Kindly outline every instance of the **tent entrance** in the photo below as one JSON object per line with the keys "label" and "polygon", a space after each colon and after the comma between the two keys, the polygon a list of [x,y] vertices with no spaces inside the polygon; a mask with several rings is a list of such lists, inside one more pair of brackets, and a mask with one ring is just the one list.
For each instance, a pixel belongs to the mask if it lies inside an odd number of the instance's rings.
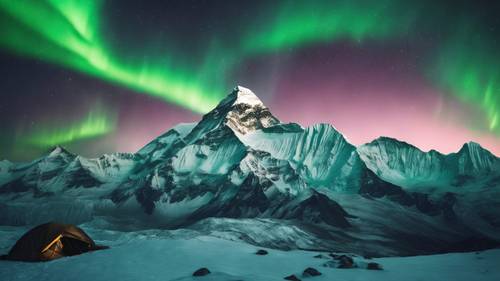
{"label": "tent entrance", "polygon": [[63,236],[61,239],[63,246],[62,250],[65,256],[69,256],[83,254],[81,253],[87,252],[91,249],[91,245],[90,245],[86,242],[71,237],[67,237]]}
{"label": "tent entrance", "polygon": [[64,236],[60,234],[47,245],[40,253],[49,258],[57,256],[71,256],[81,254],[90,250],[90,245],[88,243],[72,237]]}

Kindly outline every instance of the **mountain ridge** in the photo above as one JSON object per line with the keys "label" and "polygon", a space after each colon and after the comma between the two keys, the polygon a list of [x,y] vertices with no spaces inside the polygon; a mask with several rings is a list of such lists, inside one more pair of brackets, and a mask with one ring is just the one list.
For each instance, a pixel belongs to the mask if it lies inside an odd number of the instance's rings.
{"label": "mountain ridge", "polygon": [[[467,144],[461,152],[447,155],[423,151],[409,144],[389,138],[382,138],[361,146],[353,146],[333,125],[322,123],[304,128],[295,123],[281,123],[249,89],[238,86],[198,123],[181,123],[147,144],[136,153],[120,153],[106,154],[98,158],[87,158],[73,154],[58,146],[34,162],[19,164],[0,161],[0,224],[26,224],[55,218],[76,223],[85,222],[97,216],[139,227],[180,228],[200,223],[209,218],[231,218],[292,224],[314,242],[338,248],[337,238],[354,248],[360,246],[380,248],[387,252],[423,253],[451,248],[461,239],[498,239],[495,194],[500,191],[500,170],[494,156],[474,143]],[[425,248],[414,248],[404,239],[429,241]],[[382,242],[391,239],[407,246],[395,249],[393,244]],[[370,237],[379,237],[366,244],[362,237],[366,231]],[[478,208],[477,203],[485,201],[490,208]],[[410,232],[416,227],[426,229],[417,234]],[[276,245],[289,245],[290,241],[276,241]],[[367,211],[359,212],[360,206],[371,206]]]}

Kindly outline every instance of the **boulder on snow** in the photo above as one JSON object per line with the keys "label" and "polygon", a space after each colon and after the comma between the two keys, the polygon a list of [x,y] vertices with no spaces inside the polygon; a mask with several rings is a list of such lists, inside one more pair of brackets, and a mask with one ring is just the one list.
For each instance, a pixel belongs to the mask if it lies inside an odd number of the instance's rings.
{"label": "boulder on snow", "polygon": [[290,275],[283,278],[286,280],[297,281],[301,281],[301,279],[299,279],[299,278],[292,274],[293,275]]}
{"label": "boulder on snow", "polygon": [[260,249],[254,254],[259,255],[267,255],[268,253],[268,251],[261,249]]}
{"label": "boulder on snow", "polygon": [[370,270],[383,270],[383,268],[379,263],[373,262],[371,262],[367,264],[367,269]]}
{"label": "boulder on snow", "polygon": [[355,266],[354,260],[350,257],[346,255],[341,255],[335,258],[334,259],[338,261],[338,265],[337,268],[354,268]]}
{"label": "boulder on snow", "polygon": [[194,272],[193,271],[193,276],[197,277],[201,276],[205,276],[211,273],[208,269],[204,267],[199,269]]}
{"label": "boulder on snow", "polygon": [[316,269],[311,267],[309,267],[307,268],[303,271],[303,276],[306,277],[312,277],[321,275],[323,274]]}

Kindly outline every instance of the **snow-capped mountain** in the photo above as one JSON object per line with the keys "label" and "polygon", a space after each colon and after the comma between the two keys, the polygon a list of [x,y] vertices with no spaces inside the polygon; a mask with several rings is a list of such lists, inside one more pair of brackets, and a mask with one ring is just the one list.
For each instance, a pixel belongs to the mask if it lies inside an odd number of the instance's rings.
{"label": "snow-capped mountain", "polygon": [[455,192],[459,191],[456,187],[470,185],[481,188],[483,179],[497,179],[500,175],[500,159],[496,157],[478,144],[473,142],[466,143],[458,152],[445,155],[433,150],[425,152],[407,143],[386,137],[382,137],[357,148],[358,153],[369,169],[376,173],[380,178],[397,185],[410,189],[421,189],[438,188],[442,191],[450,191]]}
{"label": "snow-capped mountain", "polygon": [[[218,106],[204,116],[200,122],[178,125],[149,143],[136,153],[115,153],[91,159],[75,155],[58,146],[34,162],[17,164],[6,161],[0,162],[0,224],[26,224],[57,219],[75,223],[85,222],[97,217],[103,217],[114,223],[138,228],[161,227],[203,227],[204,231],[217,231],[221,223],[212,223],[217,219],[225,223],[226,234],[245,232],[244,225],[229,218],[243,220],[259,227],[270,228],[277,224],[293,225],[294,235],[310,242],[309,247],[328,247],[353,251],[396,253],[424,253],[465,249],[461,241],[477,241],[467,247],[478,249],[496,245],[500,239],[500,224],[494,215],[500,211],[498,201],[500,190],[500,160],[477,144],[468,142],[459,152],[447,155],[433,151],[426,153],[411,145],[389,138],[382,138],[358,147],[351,144],[332,125],[320,124],[306,128],[294,123],[281,123],[252,91],[237,86]],[[288,239],[274,236],[266,245],[293,247]],[[414,241],[425,241],[423,246]]]}
{"label": "snow-capped mountain", "polygon": [[[306,183],[297,175],[294,169],[286,159],[278,159],[263,150],[254,150],[243,141],[243,137],[261,129],[269,128],[280,123],[250,90],[238,87],[212,111],[205,115],[199,123],[192,127],[191,131],[175,128],[140,150],[147,161],[159,159],[157,155],[162,154],[162,161],[155,165],[149,165],[151,169],[145,170],[120,186],[112,193],[111,198],[118,206],[126,206],[138,202],[146,213],[150,214],[165,225],[178,225],[213,216],[224,217],[266,217],[311,220],[318,221],[323,218],[332,225],[348,225],[344,218],[346,212],[334,202],[326,203],[325,208],[320,209],[314,204],[308,203],[308,199],[315,200],[318,196],[315,191],[307,189]],[[338,221],[331,220],[339,212]],[[303,215],[307,211],[310,217]]]}

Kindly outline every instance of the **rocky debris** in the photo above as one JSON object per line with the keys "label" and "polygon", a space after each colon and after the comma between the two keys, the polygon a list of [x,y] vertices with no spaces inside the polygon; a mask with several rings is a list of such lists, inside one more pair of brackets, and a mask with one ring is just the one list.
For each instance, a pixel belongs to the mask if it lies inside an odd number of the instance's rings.
{"label": "rocky debris", "polygon": [[323,259],[328,259],[328,257],[322,254],[317,254],[319,255],[316,255],[312,258]]}
{"label": "rocky debris", "polygon": [[353,259],[350,257],[346,255],[341,255],[335,258],[334,259],[338,261],[338,265],[337,268],[352,268],[356,266]]}
{"label": "rocky debris", "polygon": [[259,255],[267,255],[268,253],[268,251],[261,249],[260,249],[254,254]]}
{"label": "rocky debris", "polygon": [[[346,254],[341,255],[330,253],[329,255],[334,260],[330,260],[321,265],[324,267],[333,268],[349,269],[352,268],[365,268],[369,270],[383,270],[383,266],[381,264],[374,262],[366,262],[356,263],[353,257],[357,257],[354,255],[344,255]],[[373,259],[370,257],[363,257],[366,259]],[[320,255],[314,256],[319,258]]]}
{"label": "rocky debris", "polygon": [[286,280],[297,281],[301,281],[301,279],[299,279],[299,278],[292,274],[293,275],[290,275],[283,278]]}
{"label": "rocky debris", "polygon": [[328,255],[334,259],[326,262],[322,265],[323,267],[336,268],[340,268],[344,269],[349,268],[354,268],[358,267],[353,258],[347,255],[338,255],[332,253]]}
{"label": "rocky debris", "polygon": [[208,269],[204,267],[199,269],[194,272],[193,271],[193,276],[197,277],[204,276],[205,276],[211,273]]}
{"label": "rocky debris", "polygon": [[311,267],[309,267],[307,268],[303,271],[303,276],[306,277],[312,277],[321,275],[323,274],[316,269]]}
{"label": "rocky debris", "polygon": [[371,262],[367,264],[367,269],[370,270],[383,270],[383,268],[379,263],[373,262]]}

